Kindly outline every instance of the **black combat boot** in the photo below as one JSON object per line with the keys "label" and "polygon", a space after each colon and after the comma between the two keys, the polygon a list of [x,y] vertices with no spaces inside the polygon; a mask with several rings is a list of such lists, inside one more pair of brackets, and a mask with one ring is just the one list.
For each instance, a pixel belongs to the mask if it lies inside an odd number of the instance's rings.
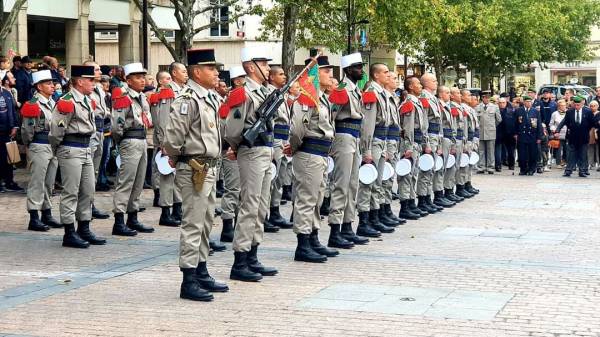
{"label": "black combat boot", "polygon": [[292,201],[292,196],[291,198],[292,192],[292,185],[284,185],[282,188],[282,194],[281,199],[284,200],[288,201]]}
{"label": "black combat boot", "polygon": [[350,249],[355,246],[353,242],[346,239],[340,234],[340,225],[338,224],[329,224],[330,228],[331,228],[329,237],[328,242],[328,246],[333,248]]}
{"label": "black combat boot", "polygon": [[96,208],[94,204],[92,204],[92,218],[95,219],[107,219],[110,217],[108,213],[102,211]]}
{"label": "black combat boot", "polygon": [[159,220],[159,226],[177,227],[181,225],[181,223],[180,222],[175,220],[171,215],[170,207],[166,206],[163,206]]}
{"label": "black combat boot", "polygon": [[234,252],[234,262],[230,274],[230,279],[242,281],[247,282],[253,282],[261,280],[263,277],[260,273],[252,272],[248,267],[247,260],[248,252]]}
{"label": "black combat boot", "polygon": [[432,200],[431,195],[427,195],[425,199],[425,200],[427,204],[430,208],[433,208],[437,210],[437,212],[439,212],[443,211],[444,207],[434,204]]}
{"label": "black combat boot", "polygon": [[30,219],[28,226],[28,230],[35,231],[46,231],[50,230],[50,227],[40,221],[38,211],[36,210],[31,210],[29,211]]}
{"label": "black combat boot", "polygon": [[403,200],[399,203],[401,204],[401,208],[399,213],[399,217],[404,218],[410,220],[417,220],[421,217],[419,212],[417,213],[413,212],[408,204],[409,200]]}
{"label": "black combat boot", "polygon": [[138,212],[129,212],[128,215],[126,225],[130,228],[142,233],[150,233],[154,232],[154,228],[150,226],[147,226],[142,223],[138,220],[137,215]]}
{"label": "black combat boot", "polygon": [[199,263],[196,269],[195,274],[196,279],[202,288],[210,292],[226,292],[229,290],[228,286],[224,283],[217,282],[214,278],[210,276],[209,271],[208,273],[206,262],[199,262]]}
{"label": "black combat boot", "polygon": [[82,239],[88,242],[89,244],[94,245],[105,245],[107,241],[106,240],[106,239],[101,237],[97,237],[90,229],[90,221],[78,221],[78,224],[77,233],[80,237]]}
{"label": "black combat boot", "polygon": [[52,214],[52,210],[50,208],[41,211],[41,222],[47,226],[51,227],[52,228],[62,228],[63,226],[57,220],[53,218]]}
{"label": "black combat boot", "polygon": [[328,216],[330,212],[330,198],[328,197],[324,197],[323,201],[320,207],[320,215],[323,216]]}
{"label": "black combat boot", "polygon": [[372,227],[371,226],[369,220],[369,212],[359,212],[358,214],[359,218],[359,222],[356,233],[358,235],[366,237],[377,238],[381,236],[381,232],[380,232]]}
{"label": "black combat boot", "polygon": [[427,213],[432,214],[437,212],[437,209],[430,208],[426,201],[426,196],[418,196],[418,204],[417,206],[420,211]]}
{"label": "black combat boot", "polygon": [[371,210],[367,213],[369,214],[369,219],[371,227],[378,231],[382,233],[391,233],[395,231],[394,227],[389,227],[382,223],[379,218],[379,210]]}
{"label": "black combat boot", "polygon": [[116,213],[114,214],[115,220],[112,231],[112,235],[127,236],[135,236],[137,235],[137,231],[129,228],[125,225],[124,217],[124,213]]}
{"label": "black combat boot", "polygon": [[180,294],[180,298],[192,300],[197,301],[212,301],[214,297],[206,290],[202,288],[196,277],[196,268],[180,268],[183,274],[183,281],[181,285]]}
{"label": "black combat boot", "polygon": [[216,198],[220,198],[222,197],[224,193],[224,189],[223,180],[219,179],[216,183],[216,195],[215,193]]}
{"label": "black combat boot", "polygon": [[309,239],[310,241],[309,234],[297,234],[297,238],[298,242],[297,247],[295,252],[295,256],[294,261],[301,261],[315,263],[319,263],[327,261],[327,256],[320,254],[313,250],[310,244]]}
{"label": "black combat boot", "polygon": [[434,199],[433,201],[435,205],[446,208],[453,207],[455,204],[455,202],[449,200],[444,197],[444,192],[442,191],[437,191],[435,192],[434,193]]}
{"label": "black combat boot", "polygon": [[249,270],[253,272],[258,273],[264,276],[273,276],[277,274],[278,270],[274,268],[265,266],[258,260],[257,256],[258,244],[257,245],[253,245],[247,255],[247,263]]}
{"label": "black combat boot", "polygon": [[317,229],[313,229],[313,230],[309,236],[309,241],[311,246],[314,251],[322,255],[324,255],[328,257],[334,257],[340,254],[337,250],[328,248],[322,245],[319,240],[318,235],[318,231]]}
{"label": "black combat boot", "polygon": [[183,214],[182,213],[182,203],[180,202],[175,202],[173,204],[171,216],[172,216],[174,220],[181,222]]}
{"label": "black combat boot", "polygon": [[278,227],[271,223],[270,218],[267,217],[264,221],[264,232],[267,233],[276,233],[281,229]]}
{"label": "black combat boot", "polygon": [[388,218],[392,219],[392,220],[397,222],[400,225],[406,223],[406,219],[398,217],[393,213],[391,208],[391,204],[382,204],[384,211]]}
{"label": "black combat boot", "polygon": [[465,184],[465,188],[469,193],[474,194],[479,194],[480,191],[472,186],[471,182],[470,181]]}
{"label": "black combat boot", "polygon": [[341,227],[341,229],[340,233],[341,237],[357,245],[364,245],[368,243],[369,239],[361,237],[355,234],[352,228],[352,224],[350,223],[343,223]]}
{"label": "black combat boot", "polygon": [[469,193],[465,188],[464,185],[458,185],[457,183],[456,188],[456,195],[461,197],[464,198],[469,198],[473,197],[473,194]]}
{"label": "black combat boot", "polygon": [[281,215],[279,211],[279,207],[270,207],[270,209],[269,222],[273,225],[279,227],[283,229],[288,229],[293,227],[293,223],[289,222],[284,218]]}
{"label": "black combat boot", "polygon": [[226,250],[226,245],[217,242],[213,240],[209,239],[209,245],[210,249],[216,252],[221,252]]}
{"label": "black combat boot", "polygon": [[445,189],[445,198],[456,203],[458,203],[464,200],[464,198],[458,196],[454,193],[453,189]]}
{"label": "black combat boot", "polygon": [[400,223],[400,222],[395,221],[387,216],[386,209],[385,211],[384,205],[380,205],[380,209],[378,211],[377,209],[378,213],[379,222],[386,226],[391,227],[395,227],[401,224]]}
{"label": "black combat boot", "polygon": [[62,245],[63,247],[80,248],[88,248],[90,244],[79,236],[75,230],[74,224],[65,224],[64,227],[65,235],[64,233]]}
{"label": "black combat boot", "polygon": [[160,190],[158,189],[154,189],[153,207],[161,207],[159,203],[160,197]]}
{"label": "black combat boot", "polygon": [[221,242],[231,242],[233,241],[234,231],[233,219],[223,219],[223,225],[221,234],[220,239]]}
{"label": "black combat boot", "polygon": [[409,199],[408,201],[408,205],[410,208],[412,212],[417,213],[422,217],[427,216],[429,213],[425,210],[422,208],[418,207],[417,202],[416,204],[415,199]]}

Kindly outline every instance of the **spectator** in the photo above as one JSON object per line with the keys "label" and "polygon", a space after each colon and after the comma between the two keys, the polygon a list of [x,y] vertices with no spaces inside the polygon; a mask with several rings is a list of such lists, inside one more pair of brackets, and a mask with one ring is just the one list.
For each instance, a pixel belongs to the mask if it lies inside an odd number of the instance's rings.
{"label": "spectator", "polygon": [[5,88],[4,83],[10,84],[12,75],[10,72],[1,71],[0,73],[3,85],[0,89],[0,144],[3,144],[0,147],[0,177],[4,182],[4,187],[0,186],[0,192],[5,192],[5,190],[22,192],[23,188],[19,187],[13,180],[13,166],[9,164],[7,160],[8,155],[5,143],[9,142],[15,138],[17,133],[18,125],[16,105],[11,91]]}
{"label": "spectator", "polygon": [[[11,93],[13,97],[13,101],[15,105],[16,108],[20,108],[21,104],[17,101],[18,94],[16,88],[15,89],[16,82],[15,78],[12,72],[8,71],[10,72],[6,72],[2,80],[2,86],[3,88]],[[0,72],[1,75],[4,72]]]}
{"label": "spectator", "polygon": [[33,62],[28,56],[24,56],[21,60],[22,68],[14,74],[16,78],[16,86],[18,94],[18,102],[22,104],[27,101],[31,99],[33,95],[32,91],[33,87],[32,71],[31,70],[33,66]]}
{"label": "spectator", "polygon": [[[598,141],[597,132],[597,128],[592,128],[590,131],[590,138],[588,147],[588,151],[587,155],[589,160],[589,165],[590,169],[596,168],[600,168],[598,164],[600,160],[598,150],[600,142]],[[589,106],[595,118],[599,117],[598,116],[599,110],[599,103],[595,100],[590,102]]]}
{"label": "spectator", "polygon": [[110,81],[110,89],[112,93],[113,88],[117,87],[121,87],[125,80],[123,67],[119,66],[118,66],[114,69],[114,73],[113,76]]}
{"label": "spectator", "polygon": [[10,69],[10,65],[9,60],[6,56],[2,55],[0,55],[0,71],[7,71]]}
{"label": "spectator", "polygon": [[55,82],[54,85],[55,90],[52,96],[52,99],[56,102],[62,96],[63,90],[61,83],[57,82]]}
{"label": "spectator", "polygon": [[585,100],[579,96],[573,97],[573,107],[568,110],[564,118],[556,129],[560,130],[564,125],[568,130],[567,135],[568,163],[563,176],[569,177],[577,167],[579,171],[579,177],[585,177],[589,176],[588,167],[587,149],[589,142],[589,133],[595,123],[593,114],[590,109],[584,106]]}
{"label": "spectator", "polygon": [[[503,151],[506,147],[505,144],[507,140],[506,138],[515,139],[511,136],[515,133],[507,133],[506,129],[507,127],[505,118],[510,118],[507,114],[511,112],[507,111],[510,108],[507,101],[507,97],[500,97],[498,100],[498,105],[500,112],[501,119],[500,123],[496,127],[495,156],[495,172],[501,172],[502,164],[503,161],[502,156]],[[514,119],[508,122],[514,124]]]}
{"label": "spectator", "polygon": [[59,77],[59,81],[62,86],[63,90],[63,92],[67,92],[66,88],[68,84],[69,80],[69,79],[66,75],[66,71],[64,67],[60,66],[58,69]]}
{"label": "spectator", "polygon": [[567,131],[565,127],[559,130],[557,128],[564,118],[567,110],[567,104],[565,100],[562,99],[557,102],[557,111],[553,112],[551,116],[550,124],[549,128],[554,139],[559,139],[559,147],[555,149],[553,155],[555,164],[564,167],[566,163],[566,135]]}
{"label": "spectator", "polygon": [[11,73],[12,71],[13,75],[19,70],[21,69],[21,57],[19,56],[14,56],[12,61],[13,65],[12,69],[11,67]]}
{"label": "spectator", "polygon": [[52,76],[54,82],[61,82],[61,73],[60,75],[58,60],[54,57],[50,57],[48,61],[48,65],[51,72]]}

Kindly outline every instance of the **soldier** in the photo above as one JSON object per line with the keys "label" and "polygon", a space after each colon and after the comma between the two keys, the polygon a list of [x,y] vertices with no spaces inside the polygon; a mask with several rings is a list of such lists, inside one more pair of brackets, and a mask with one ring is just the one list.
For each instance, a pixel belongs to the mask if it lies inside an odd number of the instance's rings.
{"label": "soldier", "polygon": [[[289,143],[290,113],[290,107],[285,103],[279,107],[277,114],[274,119],[274,128],[273,161],[276,166],[276,171],[279,172],[283,161],[288,161],[284,158],[283,151],[283,147]],[[283,184],[282,181],[283,177],[278,176],[272,181],[271,188],[271,197],[269,218],[266,224],[269,223],[273,226],[276,226],[283,229],[292,228],[293,224],[287,221],[280,213],[279,207],[281,202],[282,188]],[[269,90],[279,89],[286,84],[287,78],[282,68],[278,66],[275,66],[270,68],[269,79]],[[267,231],[266,226],[264,231]]]}
{"label": "soldier", "polygon": [[183,202],[183,216],[181,227],[179,265],[183,275],[180,294],[181,298],[199,301],[209,301],[213,299],[211,292],[228,292],[228,285],[216,281],[209,274],[206,264],[209,252],[209,238],[214,218],[215,196],[215,185],[221,137],[217,112],[219,108],[219,101],[216,94],[212,92],[218,80],[218,72],[213,49],[202,50],[188,50],[187,55],[191,80],[171,105],[171,112],[165,127],[163,138],[164,148],[169,156],[173,156],[177,168],[176,183],[181,191]]}
{"label": "soldier", "polygon": [[[287,154],[293,154],[294,190],[294,231],[297,235],[298,244],[295,253],[295,261],[316,262],[325,262],[328,257],[333,257],[339,254],[337,250],[325,247],[319,242],[318,233],[321,221],[319,211],[319,206],[324,198],[326,169],[328,165],[327,159],[334,135],[331,115],[330,104],[322,92],[318,90],[313,93],[306,91],[293,103],[292,122],[290,136],[290,143],[286,148]],[[333,75],[332,68],[326,56],[321,56],[317,58],[318,63],[319,83],[327,86]],[[308,65],[313,59],[307,59],[304,64]]]}
{"label": "soldier", "polygon": [[240,206],[237,225],[234,232],[233,247],[235,260],[231,270],[230,279],[245,281],[258,281],[264,276],[272,276],[277,274],[277,269],[263,266],[258,260],[257,255],[258,245],[262,242],[264,234],[264,222],[266,218],[269,202],[271,178],[270,168],[273,152],[272,148],[273,128],[272,122],[268,123],[266,132],[259,136],[254,144],[248,144],[242,136],[244,131],[252,127],[259,117],[255,112],[270,93],[266,86],[268,73],[270,69],[268,63],[271,59],[260,50],[256,48],[244,48],[242,52],[242,64],[247,75],[244,90],[244,95],[239,95],[240,99],[235,101],[229,100],[228,104],[231,110],[226,120],[225,137],[231,147],[230,156],[237,159],[240,170]]}
{"label": "soldier", "polygon": [[451,198],[451,194],[453,194],[454,184],[455,167],[446,168],[449,156],[451,155],[456,156],[456,129],[455,118],[452,114],[450,103],[450,90],[444,86],[440,86],[437,91],[438,93],[442,125],[441,125],[443,137],[442,139],[443,165],[442,169],[435,174],[433,187],[434,195],[434,202],[443,207],[451,207],[455,205],[457,201]]}
{"label": "soldier", "polygon": [[[455,156],[456,162],[451,171],[453,175],[445,184],[446,192],[446,197],[451,200],[457,202],[463,201],[469,194],[459,190],[457,183],[459,179],[460,159],[463,152],[465,140],[464,132],[465,128],[465,124],[463,114],[462,101],[462,97],[460,89],[454,87],[450,89],[450,107],[453,123],[455,138]],[[456,194],[453,190],[456,185]],[[459,192],[464,195],[464,196],[459,195]]]}
{"label": "soldier", "polygon": [[[469,155],[473,152],[479,153],[479,149],[480,139],[479,141],[480,134],[479,119],[477,118],[477,114],[476,109],[479,103],[476,96],[472,96],[470,101],[466,110],[468,113],[468,119],[469,129],[468,134],[469,150],[470,148]],[[475,169],[475,165],[469,165],[466,171],[467,175],[465,181],[465,190],[470,193],[474,195],[478,194],[479,190],[474,188],[472,185],[472,174]]]}
{"label": "soldier", "polygon": [[[221,151],[222,164],[221,169],[223,173],[223,182],[224,192],[221,201],[221,206],[223,210],[221,217],[223,224],[220,239],[221,242],[232,242],[234,235],[234,228],[237,217],[239,207],[240,179],[239,167],[237,159],[228,157],[227,153],[230,148],[229,144],[223,139],[221,141],[222,146]],[[235,96],[239,94],[245,94],[243,89],[246,74],[242,66],[235,66],[230,71],[230,75],[232,86],[229,95]],[[222,135],[224,131],[225,121],[230,110],[227,106],[228,102],[221,106],[219,113],[222,122],[221,127]]]}
{"label": "soldier", "polygon": [[[460,112],[458,123],[458,127],[463,130],[462,134],[467,136],[463,139],[461,155],[457,155],[457,164],[459,164],[457,175],[456,194],[461,197],[466,198],[470,198],[474,196],[464,187],[467,181],[468,171],[470,168],[468,164],[464,167],[460,167],[460,161],[462,153],[469,155],[472,149],[472,140],[474,135],[474,131],[470,126],[469,111],[470,109],[469,104],[471,101],[471,94],[469,90],[464,89],[460,91],[461,97]],[[470,130],[472,134],[468,134]]]}
{"label": "soldier", "polygon": [[500,124],[502,120],[499,107],[495,104],[490,102],[490,91],[486,91],[482,93],[482,102],[475,109],[480,127],[481,133],[478,148],[481,149],[480,156],[478,173],[484,173],[493,174],[496,166],[495,161],[495,155],[496,127]]}
{"label": "soldier", "polygon": [[[57,160],[49,144],[48,135],[52,113],[55,103],[51,98],[54,91],[54,85],[51,72],[47,70],[42,70],[32,74],[33,82],[36,92],[31,100],[23,104],[21,111],[22,119],[21,134],[23,142],[28,148],[28,158],[30,162],[29,166],[31,175],[27,190],[27,207],[30,217],[28,229],[35,231],[48,231],[51,227],[56,229],[63,226],[52,217],[52,208],[51,197],[58,165]],[[42,217],[40,222],[39,213],[40,209]]]}
{"label": "soldier", "polygon": [[379,175],[375,182],[369,185],[359,183],[357,202],[358,213],[361,220],[368,219],[372,228],[383,233],[394,233],[394,227],[401,224],[387,217],[379,206],[384,202],[382,193],[381,180],[384,165],[388,159],[386,143],[388,130],[391,118],[389,114],[388,106],[384,86],[389,82],[389,69],[385,64],[375,63],[370,66],[370,74],[371,82],[368,89],[362,95],[362,106],[364,118],[362,122],[359,147],[362,155],[362,162],[372,164],[378,169]]}
{"label": "soldier", "polygon": [[[145,225],[138,220],[137,216],[139,209],[139,197],[143,189],[147,163],[146,136],[146,130],[152,126],[148,103],[142,92],[145,86],[145,78],[146,72],[141,63],[134,63],[125,65],[124,70],[127,83],[127,88],[117,97],[113,96],[112,117],[112,135],[121,157],[121,165],[119,169],[118,177],[113,199],[115,220],[112,235],[135,236],[138,232],[149,233],[154,232],[154,228]],[[129,215],[125,224],[124,216],[125,211]]]}
{"label": "soldier", "polygon": [[[428,114],[428,136],[432,149],[431,153],[435,160],[438,156],[443,156],[443,144],[442,116],[443,112],[438,99],[435,95],[438,85],[436,77],[432,73],[428,73],[421,76],[420,80],[423,87],[423,91],[421,95],[420,99]],[[423,199],[426,204],[431,208],[435,208],[439,211],[454,205],[437,197],[435,204],[432,200],[431,192],[443,190],[443,170],[436,171],[433,169],[422,174],[427,177],[428,193]]]}
{"label": "soldier", "polygon": [[[90,94],[90,98],[94,100],[96,108],[94,112],[94,119],[96,127],[96,133],[91,137],[90,147],[92,151],[93,162],[94,166],[95,178],[97,182],[103,150],[104,132],[104,122],[105,118],[110,116],[106,102],[106,94],[100,82],[102,73],[99,65],[91,61],[86,61],[83,65],[94,67],[95,78],[94,79],[95,84],[93,92]],[[92,218],[99,219],[109,219],[109,214],[96,208],[92,202]]]}
{"label": "soldier", "polygon": [[[159,86],[158,91],[150,96],[149,101],[151,114],[154,126],[154,144],[156,144],[154,153],[151,159],[153,161],[159,150],[163,156],[167,154],[162,151],[163,148],[165,129],[168,122],[172,104],[176,97],[175,93],[171,87],[172,80],[171,75],[167,72],[162,71],[157,74],[157,81]],[[159,205],[161,208],[161,215],[159,221],[159,225],[164,226],[176,227],[181,224],[182,212],[182,196],[175,184],[175,172],[165,175],[159,173]]]}
{"label": "soldier", "polygon": [[[363,114],[361,103],[361,92],[356,83],[363,78],[363,61],[359,52],[342,57],[341,64],[344,73],[344,77],[338,88],[333,90],[329,97],[330,102],[334,104],[333,113],[335,132],[335,137],[330,152],[335,164],[331,177],[331,192],[330,211],[328,219],[331,230],[329,246],[341,248],[349,247],[348,241],[357,244],[366,244],[368,239],[359,237],[352,231],[352,223],[356,216],[356,200],[359,181],[358,174],[360,163],[359,140]],[[368,219],[363,216],[357,229],[358,234],[362,236],[378,237],[382,234],[370,226]]]}
{"label": "soldier", "polygon": [[[92,218],[91,211],[91,206],[94,190],[95,177],[90,146],[90,139],[95,132],[94,114],[95,104],[88,96],[93,92],[95,73],[93,66],[86,66],[72,65],[71,70],[72,89],[59,100],[53,110],[50,124],[49,141],[56,155],[61,172],[63,187],[60,200],[60,217],[65,229],[62,245],[66,247],[81,248],[87,248],[90,244],[97,245],[102,245],[106,243],[105,239],[96,237],[89,227]],[[77,233],[75,229],[75,219],[78,223]]]}
{"label": "soldier", "polygon": [[[539,111],[532,107],[533,103],[533,98],[529,96],[522,97],[524,106],[517,110],[516,117],[516,133],[514,137],[517,142],[518,155],[518,159],[520,170],[519,175],[533,175],[536,169],[537,163],[537,144],[541,143],[542,133],[542,128],[540,115]],[[573,101],[578,100],[577,104],[581,104],[582,100],[578,97]],[[570,174],[567,170],[564,174]]]}

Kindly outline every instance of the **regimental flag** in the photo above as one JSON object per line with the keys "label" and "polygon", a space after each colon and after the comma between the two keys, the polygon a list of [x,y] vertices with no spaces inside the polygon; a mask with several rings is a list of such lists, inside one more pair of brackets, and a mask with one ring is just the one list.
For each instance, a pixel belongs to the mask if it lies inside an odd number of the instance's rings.
{"label": "regimental flag", "polygon": [[318,106],[319,99],[318,94],[320,85],[319,82],[318,65],[315,65],[307,72],[302,75],[299,80],[300,90],[301,94],[297,101],[301,104],[309,106],[314,107]]}

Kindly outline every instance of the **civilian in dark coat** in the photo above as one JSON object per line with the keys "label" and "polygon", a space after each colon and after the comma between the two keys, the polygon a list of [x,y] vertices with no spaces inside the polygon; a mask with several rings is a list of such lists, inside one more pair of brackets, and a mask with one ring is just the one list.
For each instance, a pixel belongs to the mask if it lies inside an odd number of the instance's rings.
{"label": "civilian in dark coat", "polygon": [[539,111],[533,107],[533,99],[527,95],[523,97],[524,106],[519,109],[516,113],[515,134],[515,138],[517,142],[518,154],[520,171],[519,175],[533,175],[537,167],[538,151],[538,144],[540,144],[543,133],[541,120]]}
{"label": "civilian in dark coat", "polygon": [[573,108],[569,109],[556,130],[560,130],[564,125],[568,128],[566,137],[568,153],[568,163],[563,176],[570,176],[577,166],[579,169],[579,176],[582,177],[589,175],[588,170],[587,149],[589,141],[589,133],[594,124],[594,117],[592,111],[588,108],[584,106],[585,101],[582,97],[576,96],[573,99]]}
{"label": "civilian in dark coat", "polygon": [[14,75],[16,79],[16,87],[18,94],[18,102],[22,104],[25,102],[30,100],[33,96],[33,86],[32,69],[31,71],[33,65],[32,61],[28,56],[24,56],[21,60],[22,68],[17,71]]}
{"label": "civilian in dark coat", "polygon": [[[22,191],[23,189],[16,184],[13,179],[13,166],[9,164],[7,159],[8,155],[5,144],[13,140],[16,135],[18,127],[18,123],[16,107],[12,93],[4,88],[0,86],[0,177],[4,182],[4,186],[0,186],[0,191],[4,191],[6,189],[13,191]],[[4,74],[3,82],[8,79]]]}

